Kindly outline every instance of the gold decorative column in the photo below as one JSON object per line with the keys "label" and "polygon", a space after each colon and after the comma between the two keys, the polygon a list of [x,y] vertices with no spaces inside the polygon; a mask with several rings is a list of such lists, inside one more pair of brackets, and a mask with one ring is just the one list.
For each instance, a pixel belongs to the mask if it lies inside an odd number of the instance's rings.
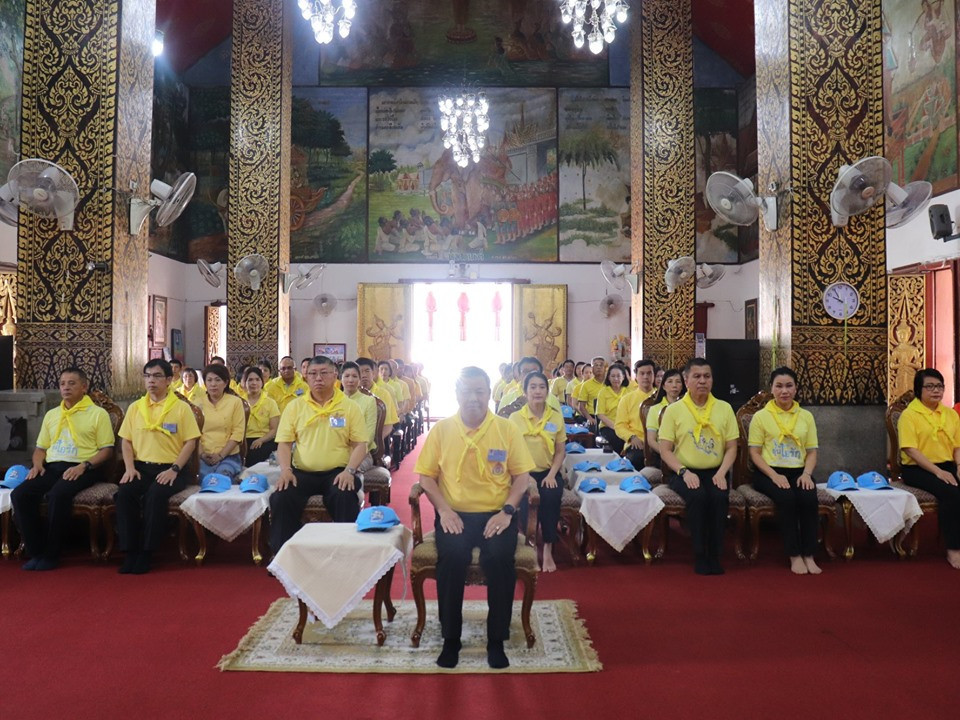
{"label": "gold decorative column", "polygon": [[230,269],[245,255],[257,253],[267,258],[271,269],[256,292],[237,281],[231,270],[227,277],[227,343],[228,363],[234,367],[263,358],[274,360],[289,351],[289,300],[282,292],[280,274],[289,264],[290,187],[291,27],[295,5],[285,0],[234,0],[233,23],[229,189],[228,254]]}
{"label": "gold decorative column", "polygon": [[[56,388],[61,368],[75,363],[90,375],[92,385],[118,396],[129,396],[142,386],[139,372],[147,354],[147,262],[146,229],[138,237],[127,234],[127,199],[115,192],[136,182],[142,195],[149,194],[150,144],[152,119],[154,3],[136,0],[26,0],[21,141],[23,157],[45,159],[62,165],[75,179],[80,190],[73,231],[59,231],[57,222],[19,213],[16,383],[19,388]],[[86,271],[90,261],[109,263],[106,271]]]}
{"label": "gold decorative column", "polygon": [[888,336],[888,358],[887,403],[892,403],[907,391],[912,391],[914,375],[926,365],[926,299],[927,293],[926,274],[912,275],[895,275],[889,277]]}
{"label": "gold decorative column", "polygon": [[[757,78],[760,184],[764,190],[771,181],[791,190],[781,211],[781,228],[773,234],[761,225],[761,255],[760,328],[768,366],[776,349],[778,365],[789,360],[801,377],[801,402],[817,405],[867,405],[884,403],[887,381],[887,289],[883,205],[850,219],[847,227],[837,228],[831,224],[829,197],[840,166],[883,152],[881,0],[756,0]],[[861,300],[860,310],[845,324],[828,316],[821,301],[825,287],[840,280],[856,286]]]}
{"label": "gold decorative column", "polygon": [[693,97],[693,38],[690,0],[646,0],[631,13],[631,165],[632,258],[634,271],[642,274],[641,290],[633,299],[632,343],[634,358],[651,357],[664,367],[678,367],[693,355],[695,290],[690,282],[668,295],[663,278],[669,259],[695,254],[695,159]]}

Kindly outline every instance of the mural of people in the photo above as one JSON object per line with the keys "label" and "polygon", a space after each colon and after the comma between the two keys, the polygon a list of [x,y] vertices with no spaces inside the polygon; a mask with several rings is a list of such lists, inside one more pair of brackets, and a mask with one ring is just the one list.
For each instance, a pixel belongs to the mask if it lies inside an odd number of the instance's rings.
{"label": "mural of people", "polygon": [[23,53],[23,28],[25,0],[5,0],[0,5],[0,184],[4,183],[10,169],[18,160],[20,130],[20,118]]}

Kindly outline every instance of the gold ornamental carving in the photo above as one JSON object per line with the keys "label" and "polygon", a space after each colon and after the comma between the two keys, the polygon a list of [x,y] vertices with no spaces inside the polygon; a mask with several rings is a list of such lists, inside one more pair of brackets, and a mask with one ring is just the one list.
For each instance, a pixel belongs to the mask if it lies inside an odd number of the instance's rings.
{"label": "gold ornamental carving", "polygon": [[381,284],[359,283],[357,287],[357,356],[365,356],[377,360],[396,358],[410,360],[412,337],[412,286],[408,284]]}
{"label": "gold ornamental carving", "polygon": [[914,374],[925,366],[926,348],[926,275],[895,275],[889,277],[888,336],[887,350],[888,354],[887,398],[889,403],[913,388]]}
{"label": "gold ornamental carving", "polygon": [[514,339],[513,344],[515,357],[532,356],[538,358],[548,373],[566,358],[567,342],[567,285],[555,285],[514,284],[513,289]]}
{"label": "gold ornamental carving", "polygon": [[9,336],[15,335],[16,331],[16,309],[17,277],[16,273],[10,272],[4,272],[0,274],[0,335]]}

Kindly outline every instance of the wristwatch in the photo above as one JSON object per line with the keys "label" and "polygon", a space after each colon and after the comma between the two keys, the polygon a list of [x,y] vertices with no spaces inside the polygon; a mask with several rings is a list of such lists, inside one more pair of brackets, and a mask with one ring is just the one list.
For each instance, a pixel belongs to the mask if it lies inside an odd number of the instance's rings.
{"label": "wristwatch", "polygon": [[685,473],[687,472],[687,468],[685,466],[681,466],[678,470],[677,473],[678,477],[682,478]]}
{"label": "wristwatch", "polygon": [[183,469],[177,464],[175,463],[170,466],[170,470],[171,470],[178,474]]}
{"label": "wristwatch", "polygon": [[502,511],[509,516],[513,516],[516,512],[516,508],[510,504],[506,504],[502,507]]}
{"label": "wristwatch", "polygon": [[352,476],[356,477],[357,475],[357,470],[349,467],[345,467],[345,471],[347,472]]}
{"label": "wristwatch", "polygon": [[84,468],[84,472],[85,472],[94,468],[94,465],[88,460],[83,462]]}

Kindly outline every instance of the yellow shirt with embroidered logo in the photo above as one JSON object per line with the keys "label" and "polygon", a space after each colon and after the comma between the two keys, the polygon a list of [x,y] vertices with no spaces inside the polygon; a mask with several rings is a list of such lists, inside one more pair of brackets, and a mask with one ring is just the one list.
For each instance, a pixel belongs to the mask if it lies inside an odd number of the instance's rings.
{"label": "yellow shirt with embroidered logo", "polygon": [[765,407],[755,413],[749,426],[748,441],[749,446],[761,448],[762,457],[771,467],[790,468],[803,468],[808,450],[818,449],[818,438],[815,420],[809,411],[796,406],[792,412],[782,413],[790,418],[780,418],[780,424],[789,430],[789,424],[794,422],[793,417],[796,413],[796,424],[791,432],[795,437],[784,436],[782,441],[780,437],[783,432],[771,410]]}
{"label": "yellow shirt with embroidered logo", "polygon": [[[436,479],[444,498],[453,510],[461,512],[494,512],[500,510],[508,498],[513,477],[533,470],[535,466],[520,430],[511,421],[488,412],[481,426],[474,430],[465,427],[458,413],[437,422],[428,434],[414,469],[415,473]],[[475,442],[475,447],[469,447],[465,437]],[[496,459],[505,452],[505,460]]]}
{"label": "yellow shirt with embroidered logo", "polygon": [[716,400],[710,414],[709,420],[713,427],[703,427],[699,441],[695,436],[697,421],[691,412],[682,401],[675,402],[667,407],[662,416],[659,429],[659,439],[674,443],[674,454],[683,466],[693,469],[710,469],[720,467],[725,451],[725,443],[739,437],[736,418],[731,406],[726,401]]}
{"label": "yellow shirt with embroidered logo", "polygon": [[277,403],[279,409],[282,413],[290,402],[299,397],[305,396],[310,394],[310,389],[306,382],[298,375],[290,385],[286,384],[282,377],[276,377],[267,382],[263,391]]}
{"label": "yellow shirt with embroidered logo", "polygon": [[386,410],[384,421],[384,426],[391,426],[399,423],[399,416],[394,396],[386,386],[375,384],[371,387],[371,392],[385,404]]}
{"label": "yellow shirt with embroidered logo", "polygon": [[262,437],[268,433],[270,428],[270,421],[274,418],[280,416],[280,411],[278,406],[273,399],[268,396],[262,391],[256,404],[251,403],[250,413],[247,422],[246,438],[255,439]]}
{"label": "yellow shirt with embroidered logo", "polygon": [[[915,448],[920,452],[932,463],[954,462],[954,449],[960,447],[960,417],[955,410],[939,403],[936,411],[931,411],[917,401],[910,403],[901,415],[898,424],[899,444],[901,448]],[[917,465],[906,453],[901,451],[901,464]],[[943,421],[943,431],[938,429]]]}
{"label": "yellow shirt with embroidered logo", "polygon": [[145,406],[150,423],[156,423],[161,415],[165,401],[153,402],[148,394],[133,403],[128,409],[118,434],[132,443],[135,459],[145,462],[156,463],[174,463],[185,443],[192,439],[199,438],[201,434],[192,410],[189,404],[179,399],[170,407],[170,411],[163,417],[162,426],[166,431],[148,429],[141,407]]}
{"label": "yellow shirt with embroidered logo", "polygon": [[[538,419],[533,416],[527,405],[511,414],[509,419],[519,428],[535,465],[534,471],[549,470],[553,463],[553,458],[556,447],[566,445],[566,434],[564,420],[560,411],[550,407],[546,407],[542,418]],[[550,435],[554,444],[552,449],[547,443],[545,435]],[[543,427],[542,433],[538,431],[542,422]]]}
{"label": "yellow shirt with embroidered logo", "polygon": [[228,439],[241,443],[244,437],[245,425],[243,403],[240,398],[225,392],[215,406],[206,394],[201,399],[199,404],[204,416],[204,423],[201,435],[201,453],[218,453],[226,444]]}
{"label": "yellow shirt with embroidered logo", "polygon": [[64,407],[62,403],[45,414],[35,447],[46,451],[46,463],[57,462],[81,463],[91,458],[101,449],[114,446],[115,440],[109,415],[105,410],[91,402],[89,405],[78,409],[69,416],[69,424],[61,422]]}
{"label": "yellow shirt with embroidered logo", "polygon": [[330,400],[322,406],[309,395],[292,401],[282,413],[275,441],[296,443],[293,455],[293,467],[310,472],[320,472],[347,466],[353,443],[360,442],[366,444],[369,440],[363,415],[358,405],[349,399],[339,390],[335,390]]}
{"label": "yellow shirt with embroidered logo", "polygon": [[640,415],[640,406],[655,390],[648,393],[636,387],[621,398],[616,412],[615,423],[615,433],[625,442],[629,442],[631,436],[635,435],[644,441],[644,428]]}
{"label": "yellow shirt with embroidered logo", "polygon": [[344,395],[347,399],[357,404],[363,414],[369,440],[367,449],[371,452],[376,449],[376,431],[377,409],[376,398],[372,395],[367,395],[359,390],[352,395]]}

